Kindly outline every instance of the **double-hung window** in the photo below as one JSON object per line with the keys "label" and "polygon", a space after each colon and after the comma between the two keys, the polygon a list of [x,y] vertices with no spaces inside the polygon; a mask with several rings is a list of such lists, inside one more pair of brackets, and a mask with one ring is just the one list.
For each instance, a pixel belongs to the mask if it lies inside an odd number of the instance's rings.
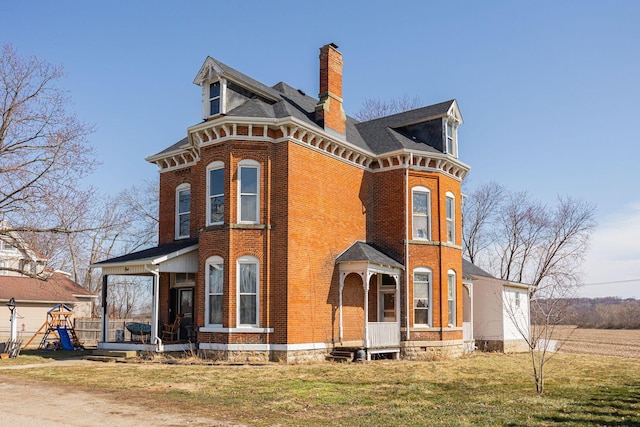
{"label": "double-hung window", "polygon": [[218,82],[214,82],[209,85],[209,115],[213,116],[221,113],[221,85],[219,81]]}
{"label": "double-hung window", "polygon": [[448,274],[448,324],[451,328],[456,326],[456,276],[455,271],[449,269]]}
{"label": "double-hung window", "polygon": [[223,224],[224,220],[224,164],[221,162],[212,162],[207,168],[207,219],[207,225]]}
{"label": "double-hung window", "polygon": [[206,307],[206,313],[207,325],[212,326],[222,326],[223,322],[223,271],[224,271],[222,258],[217,256],[207,259],[206,266],[206,290],[207,294]]}
{"label": "double-hung window", "polygon": [[413,278],[414,304],[414,325],[424,326],[428,326],[432,324],[431,300],[432,290],[432,273],[430,269],[421,267],[414,270]]}
{"label": "double-hung window", "polygon": [[446,225],[447,229],[446,231],[447,243],[455,243],[455,200],[454,195],[450,192],[446,192]]}
{"label": "double-hung window", "polygon": [[190,235],[190,184],[182,184],[176,188],[176,238],[188,238]]}
{"label": "double-hung window", "polygon": [[238,204],[239,214],[239,222],[255,224],[259,223],[259,164],[251,160],[244,160],[239,163],[238,174],[238,188],[239,200]]}
{"label": "double-hung window", "polygon": [[456,147],[457,143],[456,138],[457,140],[457,129],[455,123],[448,121],[446,124],[446,145],[445,149],[446,153],[453,156],[457,156],[457,152]]}
{"label": "double-hung window", "polygon": [[425,187],[414,187],[412,196],[413,208],[413,217],[412,226],[414,239],[425,240],[431,240],[431,228],[430,213],[431,209],[430,204],[430,191]]}
{"label": "double-hung window", "polygon": [[245,256],[238,259],[237,268],[238,321],[237,322],[239,326],[249,326],[254,327],[258,326],[259,312],[259,263],[257,258],[250,256]]}

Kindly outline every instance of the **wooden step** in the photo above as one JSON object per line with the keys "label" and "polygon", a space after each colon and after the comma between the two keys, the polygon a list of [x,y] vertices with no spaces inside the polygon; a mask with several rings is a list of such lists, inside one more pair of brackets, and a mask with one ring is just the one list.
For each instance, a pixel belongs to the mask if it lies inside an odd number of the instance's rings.
{"label": "wooden step", "polygon": [[127,359],[120,357],[100,356],[96,356],[91,355],[83,357],[84,360],[86,360],[104,362],[111,362],[109,363],[122,362],[126,360]]}
{"label": "wooden step", "polygon": [[137,352],[134,350],[94,350],[92,353],[93,356],[99,356],[119,358],[134,358],[137,356]]}

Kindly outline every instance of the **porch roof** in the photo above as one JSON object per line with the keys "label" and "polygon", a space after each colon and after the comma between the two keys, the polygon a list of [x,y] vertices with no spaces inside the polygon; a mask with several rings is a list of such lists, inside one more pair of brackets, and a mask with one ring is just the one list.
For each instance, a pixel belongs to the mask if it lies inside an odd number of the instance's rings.
{"label": "porch roof", "polygon": [[[147,266],[165,264],[176,264],[168,261],[177,260],[182,258],[198,249],[198,239],[186,239],[164,244],[132,253],[91,264],[91,267],[103,268],[103,274],[107,269],[111,274],[115,274],[117,270],[124,269],[118,274],[126,274],[139,273],[138,269],[130,269],[130,267],[137,266]],[[183,267],[174,271],[179,272],[190,272],[193,268]],[[193,258],[193,256],[189,256],[185,258]]]}
{"label": "porch roof", "polygon": [[336,260],[337,263],[364,262],[401,269],[405,269],[403,265],[366,242],[357,241],[341,254]]}

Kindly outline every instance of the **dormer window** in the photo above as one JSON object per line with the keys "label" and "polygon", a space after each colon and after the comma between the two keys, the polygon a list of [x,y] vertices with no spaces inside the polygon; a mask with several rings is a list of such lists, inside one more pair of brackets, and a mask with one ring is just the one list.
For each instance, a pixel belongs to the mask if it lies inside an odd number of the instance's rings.
{"label": "dormer window", "polygon": [[219,115],[222,111],[221,106],[221,85],[219,81],[209,84],[209,116]]}
{"label": "dormer window", "polygon": [[453,156],[457,157],[457,124],[451,121],[446,122],[446,141],[445,152]]}

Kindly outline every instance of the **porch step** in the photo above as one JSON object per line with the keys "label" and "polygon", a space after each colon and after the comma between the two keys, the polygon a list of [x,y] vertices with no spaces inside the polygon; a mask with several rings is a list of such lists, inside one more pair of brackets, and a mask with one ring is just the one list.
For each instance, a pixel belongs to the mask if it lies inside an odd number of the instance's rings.
{"label": "porch step", "polygon": [[342,350],[333,350],[326,358],[326,360],[330,361],[339,362],[349,362],[353,361],[354,357],[354,355],[352,351]]}
{"label": "porch step", "polygon": [[86,360],[104,362],[112,362],[112,363],[125,361],[126,359],[122,357],[99,356],[88,355],[90,356],[84,356],[83,359]]}
{"label": "porch step", "polygon": [[92,352],[92,356],[107,357],[127,359],[128,358],[134,358],[137,356],[137,352],[134,350],[95,350]]}

